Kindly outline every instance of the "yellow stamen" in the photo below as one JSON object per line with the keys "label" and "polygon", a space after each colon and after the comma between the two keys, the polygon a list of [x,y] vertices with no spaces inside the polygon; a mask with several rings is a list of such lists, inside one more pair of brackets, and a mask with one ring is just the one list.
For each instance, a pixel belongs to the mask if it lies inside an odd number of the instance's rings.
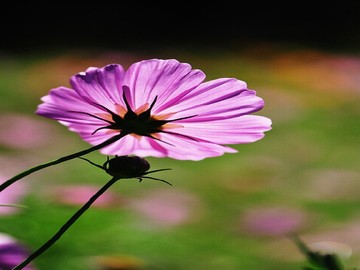
{"label": "yellow stamen", "polygon": [[120,133],[121,130],[117,129],[107,129],[105,133],[108,134],[116,133]]}
{"label": "yellow stamen", "polygon": [[110,114],[106,113],[95,113],[95,115],[105,120],[112,121],[113,121],[112,116]]}
{"label": "yellow stamen", "polygon": [[161,134],[159,133],[155,133],[151,134],[154,139],[161,140]]}
{"label": "yellow stamen", "polygon": [[119,104],[116,104],[115,107],[116,112],[119,116],[123,118],[125,115],[127,111],[127,109],[123,106]]}
{"label": "yellow stamen", "polygon": [[144,104],[135,110],[134,112],[138,115],[143,112],[144,112],[149,109],[150,105],[149,107],[149,103],[146,103]]}
{"label": "yellow stamen", "polygon": [[143,136],[133,133],[130,133],[132,134],[128,134],[130,135],[136,139],[139,140],[141,140]]}
{"label": "yellow stamen", "polygon": [[152,118],[156,120],[165,120],[169,118],[175,114],[176,113],[169,113],[165,114],[153,115]]}
{"label": "yellow stamen", "polygon": [[185,127],[183,125],[179,124],[169,123],[167,123],[161,126],[161,128],[162,130],[167,129],[181,128]]}

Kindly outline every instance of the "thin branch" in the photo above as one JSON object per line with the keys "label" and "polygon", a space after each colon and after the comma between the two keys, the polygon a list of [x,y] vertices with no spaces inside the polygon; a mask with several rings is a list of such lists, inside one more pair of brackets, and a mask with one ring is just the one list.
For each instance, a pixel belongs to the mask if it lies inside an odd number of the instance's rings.
{"label": "thin branch", "polygon": [[30,263],[36,258],[52,246],[76,221],[101,195],[117,181],[120,179],[114,177],[109,181],[98,191],[71,217],[58,231],[57,233],[52,236],[49,240],[33,253],[26,259],[22,262],[13,268],[12,270],[20,270]]}
{"label": "thin branch", "polygon": [[12,184],[28,175],[45,168],[76,158],[84,155],[94,151],[100,149],[113,143],[121,138],[127,134],[119,134],[114,136],[100,144],[84,150],[62,157],[56,160],[45,163],[31,168],[16,175],[10,179],[6,181],[0,185],[0,192],[2,191]]}

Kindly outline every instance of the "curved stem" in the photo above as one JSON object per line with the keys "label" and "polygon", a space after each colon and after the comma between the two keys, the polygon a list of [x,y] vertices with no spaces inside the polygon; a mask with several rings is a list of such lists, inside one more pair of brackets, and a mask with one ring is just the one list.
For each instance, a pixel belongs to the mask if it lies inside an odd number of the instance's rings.
{"label": "curved stem", "polygon": [[0,185],[0,192],[2,191],[15,182],[28,175],[35,172],[50,166],[54,165],[73,159],[84,155],[104,147],[113,143],[121,138],[127,134],[119,134],[115,136],[114,136],[100,144],[84,150],[79,152],[74,153],[60,158],[56,160],[45,163],[31,168],[16,175],[10,179],[6,181]]}
{"label": "curved stem", "polygon": [[12,270],[20,270],[22,269],[40,255],[53,245],[73,224],[104,192],[117,181],[120,179],[114,177],[109,181],[98,191],[71,217],[59,230],[56,234],[53,235],[49,240],[33,253],[26,259],[22,262],[13,268]]}

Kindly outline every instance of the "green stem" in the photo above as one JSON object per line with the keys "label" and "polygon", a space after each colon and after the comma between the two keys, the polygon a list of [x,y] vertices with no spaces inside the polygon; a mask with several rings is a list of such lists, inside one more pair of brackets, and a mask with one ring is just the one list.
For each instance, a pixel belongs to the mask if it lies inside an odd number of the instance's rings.
{"label": "green stem", "polygon": [[57,233],[52,236],[49,240],[33,253],[26,259],[22,262],[13,268],[11,269],[14,270],[20,270],[22,269],[40,255],[53,245],[74,223],[101,195],[117,181],[120,179],[114,177],[109,181],[89,199],[71,218],[59,229]]}
{"label": "green stem", "polygon": [[6,181],[0,185],[0,192],[7,188],[9,186],[22,178],[35,172],[50,166],[54,165],[73,159],[84,155],[94,151],[102,148],[113,143],[121,138],[127,134],[119,134],[115,136],[114,136],[100,144],[84,150],[79,152],[68,155],[60,158],[56,160],[45,163],[31,168],[16,175],[10,179]]}

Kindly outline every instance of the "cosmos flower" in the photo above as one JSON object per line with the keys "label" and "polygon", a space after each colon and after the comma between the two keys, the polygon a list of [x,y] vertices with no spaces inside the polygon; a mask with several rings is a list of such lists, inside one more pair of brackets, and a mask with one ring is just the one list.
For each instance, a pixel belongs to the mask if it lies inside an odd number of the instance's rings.
{"label": "cosmos flower", "polygon": [[100,68],[92,67],[71,77],[70,82],[72,89],[62,86],[51,90],[42,100],[36,111],[39,115],[56,120],[81,136],[83,140],[93,145],[97,145],[120,133],[122,138],[102,148],[101,153],[109,155],[124,155],[133,154],[139,156],[168,157],[181,160],[199,160],[238,151],[226,145],[249,143],[262,139],[265,131],[271,130],[271,120],[265,117],[251,114],[261,110],[264,105],[263,99],[257,96],[255,91],[248,89],[246,82],[233,78],[221,78],[205,82],[206,75],[200,70],[194,69],[187,63],[181,63],[174,59],[150,59],[134,63],[126,70],[119,64],[110,64]]}

